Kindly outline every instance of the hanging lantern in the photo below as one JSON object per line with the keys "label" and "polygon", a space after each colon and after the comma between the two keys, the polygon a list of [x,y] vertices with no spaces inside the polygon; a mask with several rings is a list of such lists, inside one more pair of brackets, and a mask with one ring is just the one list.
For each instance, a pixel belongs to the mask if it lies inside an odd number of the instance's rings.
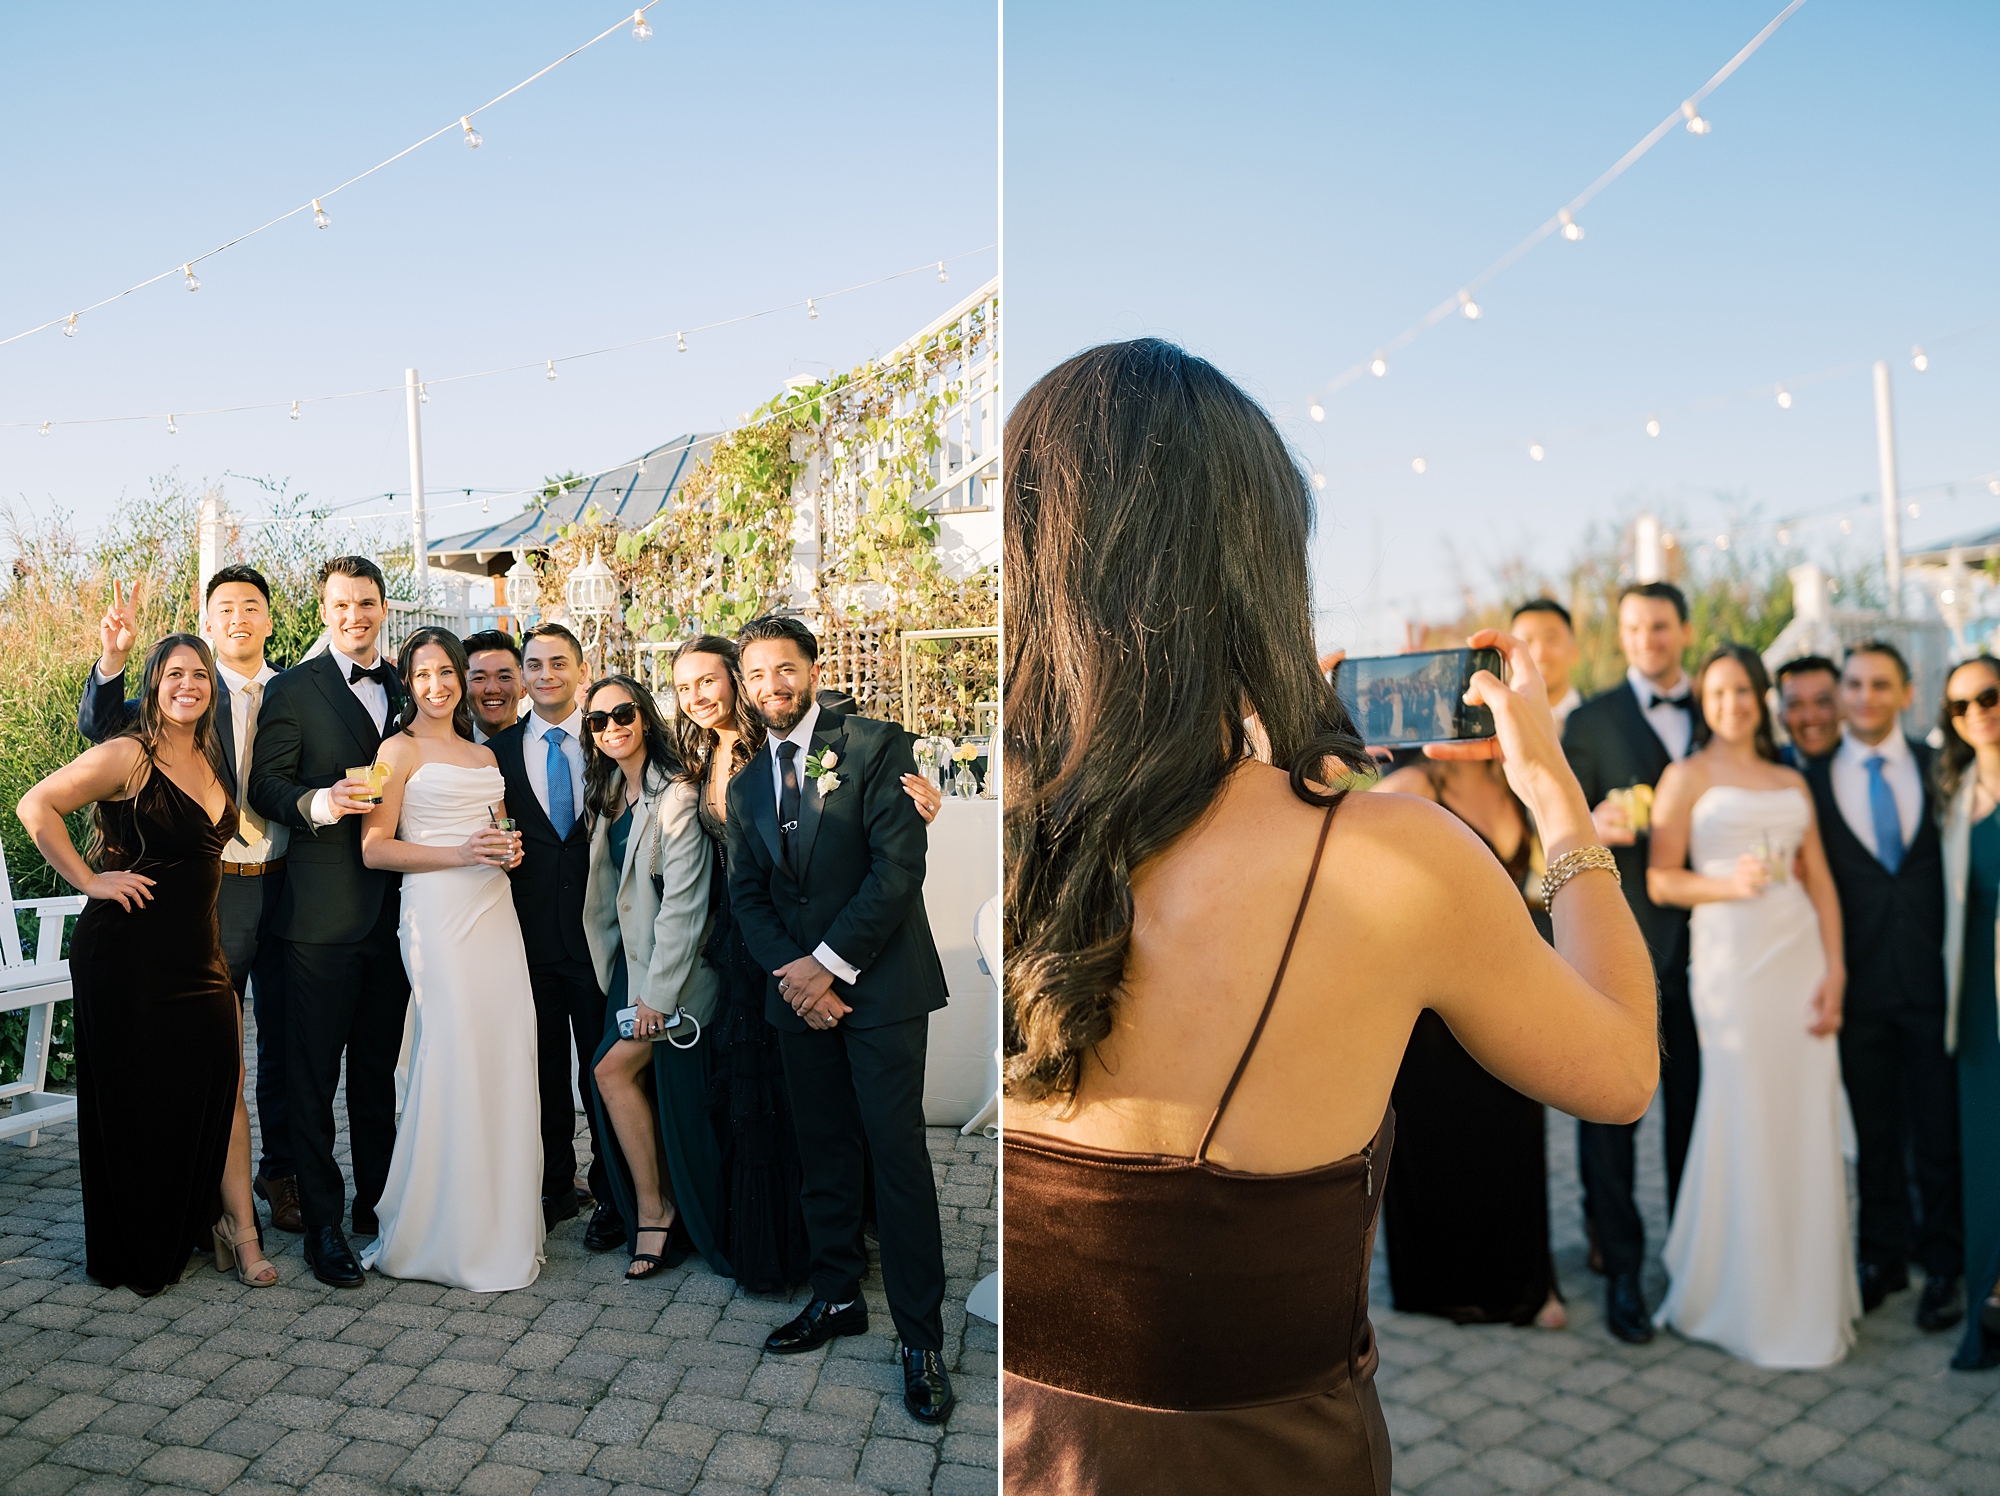
{"label": "hanging lantern", "polygon": [[517,549],[513,552],[515,559],[514,564],[504,575],[509,610],[513,613],[517,624],[529,613],[535,610],[538,601],[540,580],[536,568],[529,563],[525,549]]}
{"label": "hanging lantern", "polygon": [[591,560],[575,569],[566,583],[565,598],[570,616],[579,622],[605,623],[619,616],[622,589],[615,573],[601,560],[601,550],[594,549]]}

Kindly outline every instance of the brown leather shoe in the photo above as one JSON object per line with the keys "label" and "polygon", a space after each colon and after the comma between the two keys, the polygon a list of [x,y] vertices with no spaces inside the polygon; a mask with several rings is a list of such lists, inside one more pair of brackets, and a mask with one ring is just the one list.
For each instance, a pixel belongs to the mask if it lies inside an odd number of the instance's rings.
{"label": "brown leather shoe", "polygon": [[289,1176],[272,1180],[258,1174],[253,1182],[254,1193],[270,1206],[272,1224],[279,1229],[296,1234],[304,1232],[296,1177]]}

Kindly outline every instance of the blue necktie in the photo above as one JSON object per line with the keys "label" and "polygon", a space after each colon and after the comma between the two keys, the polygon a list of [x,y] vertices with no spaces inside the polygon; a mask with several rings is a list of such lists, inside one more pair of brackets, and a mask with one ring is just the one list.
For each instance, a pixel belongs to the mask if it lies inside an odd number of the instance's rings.
{"label": "blue necktie", "polygon": [[568,736],[562,728],[552,728],[546,731],[548,800],[549,817],[559,837],[566,839],[575,821],[574,796],[569,764],[562,746]]}
{"label": "blue necktie", "polygon": [[1893,876],[1898,871],[1904,855],[1904,845],[1899,813],[1895,797],[1884,776],[1884,757],[1878,754],[1870,757],[1865,761],[1869,776],[1869,795],[1878,859]]}

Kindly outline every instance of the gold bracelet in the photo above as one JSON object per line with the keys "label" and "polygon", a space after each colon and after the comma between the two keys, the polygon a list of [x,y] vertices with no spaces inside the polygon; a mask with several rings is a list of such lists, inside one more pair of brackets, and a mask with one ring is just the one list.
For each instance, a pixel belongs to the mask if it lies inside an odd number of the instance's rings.
{"label": "gold bracelet", "polygon": [[1613,853],[1607,846],[1594,845],[1576,848],[1559,856],[1549,863],[1542,878],[1543,908],[1552,909],[1554,894],[1580,873],[1594,870],[1608,871],[1622,889],[1622,879]]}

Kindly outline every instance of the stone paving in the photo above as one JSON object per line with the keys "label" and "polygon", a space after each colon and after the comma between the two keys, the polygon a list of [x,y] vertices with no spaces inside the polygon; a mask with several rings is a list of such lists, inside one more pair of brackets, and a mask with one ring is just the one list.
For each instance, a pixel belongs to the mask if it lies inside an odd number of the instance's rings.
{"label": "stone paving", "polygon": [[[1395,1487],[1424,1496],[1477,1496],[1501,1490],[1579,1496],[1631,1491],[1648,1496],[1707,1496],[1726,1491],[1772,1496],[1871,1492],[1907,1496],[1933,1492],[2000,1493],[2000,1370],[1965,1374],[1947,1369],[1959,1331],[1927,1336],[1914,1327],[1915,1289],[1895,1295],[1862,1322],[1859,1344],[1842,1365],[1819,1373],[1767,1372],[1666,1332],[1642,1348],[1617,1342],[1602,1326],[1602,1280],[1588,1272],[1580,1220],[1573,1120],[1549,1114],[1549,1159],[1555,1256],[1572,1326],[1565,1331],[1455,1326],[1444,1320],[1394,1313],[1381,1251],[1371,1292],[1383,1360],[1379,1384],[1396,1453]],[[1640,1196],[1651,1250],[1644,1283],[1649,1303],[1657,1305],[1667,1285],[1657,1255],[1666,1227],[1658,1106],[1640,1133]]]}
{"label": "stone paving", "polygon": [[893,1333],[877,1271],[865,1285],[873,1331],[797,1357],[764,1356],[760,1341],[806,1299],[747,1294],[697,1261],[639,1285],[621,1283],[624,1255],[586,1252],[581,1218],[555,1229],[539,1281],[520,1293],[478,1294],[370,1275],[361,1290],[327,1289],[303,1265],[298,1238],[266,1228],[280,1284],[247,1289],[196,1257],[182,1282],[149,1301],[85,1278],[75,1126],[46,1129],[34,1149],[0,1142],[0,1491],[12,1496],[101,1496],[163,1488],[240,1496],[350,1496],[396,1488],[487,1496],[639,1496],[646,1492],[844,1496],[883,1492],[968,1496],[997,1490],[997,1330],[963,1312],[967,1292],[998,1264],[994,1142],[933,1127],[928,1141],[940,1189],[947,1272],[946,1357],[960,1401],[943,1431],[918,1424],[903,1409]]}

